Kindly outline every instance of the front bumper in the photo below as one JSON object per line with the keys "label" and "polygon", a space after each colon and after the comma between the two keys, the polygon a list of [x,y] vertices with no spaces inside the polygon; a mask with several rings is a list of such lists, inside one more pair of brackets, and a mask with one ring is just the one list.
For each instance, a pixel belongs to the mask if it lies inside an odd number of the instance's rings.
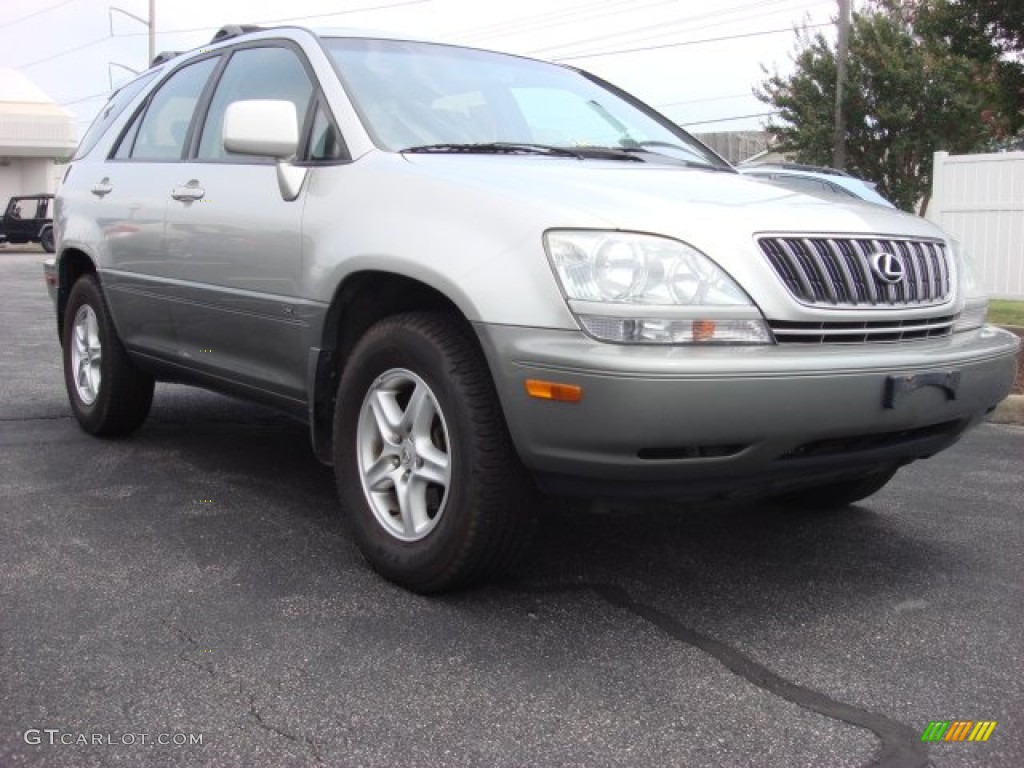
{"label": "front bumper", "polygon": [[52,303],[56,306],[57,302],[58,284],[58,276],[56,264],[56,259],[51,257],[46,259],[42,262],[44,278],[44,281]]}
{"label": "front bumper", "polygon": [[[936,340],[895,344],[841,345],[797,345],[716,348],[631,346],[599,343],[579,332],[479,324],[477,330],[488,359],[514,443],[524,463],[546,490],[586,495],[708,497],[746,493],[764,494],[904,463],[933,454],[955,442],[963,431],[981,421],[1010,390],[1015,372],[1016,336],[992,327]],[[581,386],[584,394],[579,404],[539,400],[527,396],[524,380],[539,379]]]}

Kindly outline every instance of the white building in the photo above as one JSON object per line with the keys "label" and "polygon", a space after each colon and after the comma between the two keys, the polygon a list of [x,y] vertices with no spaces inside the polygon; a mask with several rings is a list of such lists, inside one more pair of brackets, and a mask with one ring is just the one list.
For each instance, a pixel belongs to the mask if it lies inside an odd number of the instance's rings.
{"label": "white building", "polygon": [[59,171],[55,167],[55,159],[71,156],[77,144],[74,115],[56,104],[23,74],[12,69],[0,69],[0,208],[13,195],[54,192]]}

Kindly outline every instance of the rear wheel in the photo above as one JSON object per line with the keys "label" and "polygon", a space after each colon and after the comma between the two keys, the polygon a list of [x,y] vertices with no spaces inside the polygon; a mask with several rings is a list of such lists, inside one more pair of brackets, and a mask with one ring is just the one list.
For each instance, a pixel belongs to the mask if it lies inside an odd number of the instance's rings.
{"label": "rear wheel", "polygon": [[387,318],[371,328],[353,349],[340,383],[334,421],[334,465],[342,503],[358,546],[369,563],[386,578],[417,592],[434,592],[468,585],[508,566],[523,549],[532,524],[530,482],[512,446],[485,361],[468,328],[450,316],[439,313],[413,313]]}
{"label": "rear wheel", "polygon": [[823,485],[807,488],[773,497],[772,502],[806,509],[827,509],[847,506],[870,496],[882,489],[896,474],[897,469],[893,468],[870,473]]}
{"label": "rear wheel", "polygon": [[48,228],[42,232],[40,236],[40,243],[42,247],[46,252],[51,253],[55,252],[55,247],[54,236],[52,228]]}
{"label": "rear wheel", "polygon": [[80,277],[72,288],[64,316],[63,354],[65,381],[72,410],[81,427],[87,432],[95,435],[114,436],[127,434],[138,428],[144,421],[151,407],[154,387],[154,379],[137,368],[128,356],[117,334],[96,277],[90,274]]}

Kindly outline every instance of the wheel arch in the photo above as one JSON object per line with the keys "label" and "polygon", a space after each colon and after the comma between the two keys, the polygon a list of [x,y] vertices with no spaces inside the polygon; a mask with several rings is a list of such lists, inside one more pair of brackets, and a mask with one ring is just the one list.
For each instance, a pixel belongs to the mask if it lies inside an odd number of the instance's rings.
{"label": "wheel arch", "polygon": [[342,371],[353,348],[368,329],[381,320],[400,313],[420,311],[438,311],[451,315],[472,330],[472,325],[460,307],[442,291],[420,280],[392,272],[365,270],[348,275],[337,288],[325,316],[319,347],[310,350],[307,374],[309,416],[312,444],[318,459],[327,465],[332,462],[332,427],[336,392]]}
{"label": "wheel arch", "polygon": [[94,261],[83,251],[72,247],[61,252],[58,263],[56,313],[59,338],[63,341],[63,328],[65,311],[71,290],[77,280],[85,274],[96,274],[97,270]]}

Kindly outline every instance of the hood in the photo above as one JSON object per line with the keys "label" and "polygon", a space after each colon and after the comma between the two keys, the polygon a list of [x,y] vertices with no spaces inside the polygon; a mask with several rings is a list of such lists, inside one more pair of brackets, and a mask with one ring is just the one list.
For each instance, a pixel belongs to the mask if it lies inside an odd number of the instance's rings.
{"label": "hood", "polygon": [[[479,195],[485,191],[505,197],[520,198],[527,206],[541,204],[549,213],[550,227],[588,226],[597,217],[609,228],[665,234],[694,243],[728,232],[748,236],[761,233],[839,234],[843,233],[941,238],[943,234],[934,225],[916,216],[852,199],[848,202],[832,201],[791,191],[731,172],[665,164],[547,157],[494,155],[408,155],[403,156],[413,167],[437,180],[473,187]],[[567,220],[559,223],[555,216],[561,215]]]}
{"label": "hood", "polygon": [[[413,197],[420,216],[430,221],[449,222],[456,212],[460,229],[488,233],[513,233],[506,242],[520,242],[527,259],[539,255],[542,232],[558,228],[609,229],[640,232],[673,238],[691,245],[720,266],[746,291],[767,318],[790,321],[856,321],[885,319],[891,310],[883,307],[842,309],[803,306],[794,301],[755,240],[760,235],[852,238],[865,240],[899,238],[947,240],[941,231],[927,220],[893,209],[855,200],[833,201],[792,191],[735,173],[675,165],[541,156],[393,155],[380,159],[402,176],[402,188]],[[925,316],[952,311],[952,298],[948,305],[899,310]],[[546,261],[536,260],[537,273],[550,273]],[[394,163],[403,157],[401,169]]]}

